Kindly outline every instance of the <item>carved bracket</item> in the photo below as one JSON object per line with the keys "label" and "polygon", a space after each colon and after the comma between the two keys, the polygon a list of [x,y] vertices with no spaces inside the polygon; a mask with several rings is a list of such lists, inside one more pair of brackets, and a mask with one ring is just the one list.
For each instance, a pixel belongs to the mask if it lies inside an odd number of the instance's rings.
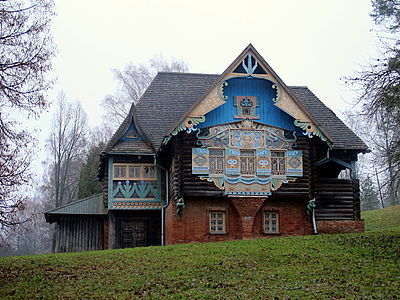
{"label": "carved bracket", "polygon": [[309,138],[313,138],[313,136],[317,136],[318,137],[323,141],[327,141],[327,138],[316,125],[310,122],[303,122],[299,120],[295,120],[294,123],[294,125],[304,130],[303,135],[305,135],[309,137]]}

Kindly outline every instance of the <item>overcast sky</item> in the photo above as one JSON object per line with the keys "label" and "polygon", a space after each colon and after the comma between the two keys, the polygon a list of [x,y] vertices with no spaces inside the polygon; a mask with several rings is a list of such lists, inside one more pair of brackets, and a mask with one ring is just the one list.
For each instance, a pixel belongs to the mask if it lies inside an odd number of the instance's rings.
{"label": "overcast sky", "polygon": [[[191,72],[202,73],[222,73],[250,42],[287,85],[306,85],[328,106],[336,112],[345,108],[345,101],[350,102],[354,96],[348,92],[340,78],[352,74],[376,54],[377,41],[371,16],[371,5],[369,0],[352,0],[252,1],[184,0],[102,1],[56,0],[56,15],[53,26],[53,36],[58,48],[58,54],[54,61],[53,75],[58,81],[50,94],[53,98],[62,89],[70,99],[79,100],[88,114],[91,125],[99,125],[102,113],[100,103],[104,95],[114,92],[115,86],[112,68],[121,68],[129,62],[146,63],[150,57],[160,54],[167,58],[173,57],[186,61]],[[43,130],[40,136],[41,146],[48,133],[50,118],[46,113],[34,126]]]}

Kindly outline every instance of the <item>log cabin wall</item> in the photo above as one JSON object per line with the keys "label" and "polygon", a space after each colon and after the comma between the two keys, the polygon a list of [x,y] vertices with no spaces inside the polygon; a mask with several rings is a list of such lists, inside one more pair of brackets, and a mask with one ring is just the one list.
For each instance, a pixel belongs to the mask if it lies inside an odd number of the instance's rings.
{"label": "log cabin wall", "polygon": [[103,244],[103,231],[104,217],[86,216],[62,216],[57,220],[56,227],[55,248],[55,252],[70,252],[87,251],[100,250],[104,249]]}
{"label": "log cabin wall", "polygon": [[[316,218],[320,221],[329,221],[352,220],[356,221],[360,220],[360,204],[359,183],[358,179],[341,179],[337,178],[340,172],[345,167],[335,164],[328,164],[318,167],[314,164],[328,156],[328,146],[320,141],[316,141],[311,146],[311,176],[312,189],[311,196],[316,198]],[[329,155],[349,163],[356,160],[356,154],[348,150],[337,150],[331,152]]]}

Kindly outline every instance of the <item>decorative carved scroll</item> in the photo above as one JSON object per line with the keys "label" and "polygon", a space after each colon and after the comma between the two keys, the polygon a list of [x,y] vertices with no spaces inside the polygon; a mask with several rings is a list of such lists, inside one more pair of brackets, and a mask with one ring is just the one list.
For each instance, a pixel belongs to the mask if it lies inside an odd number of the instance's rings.
{"label": "decorative carved scroll", "polygon": [[316,125],[311,122],[302,122],[298,120],[295,120],[294,123],[295,126],[299,127],[305,131],[302,133],[310,138],[311,138],[314,136],[320,137],[319,138],[323,141],[327,141],[327,138]]}

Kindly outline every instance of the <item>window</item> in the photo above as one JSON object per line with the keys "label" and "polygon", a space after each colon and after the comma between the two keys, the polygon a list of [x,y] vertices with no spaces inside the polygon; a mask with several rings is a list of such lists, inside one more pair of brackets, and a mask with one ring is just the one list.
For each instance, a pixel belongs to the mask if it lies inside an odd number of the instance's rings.
{"label": "window", "polygon": [[265,211],[264,214],[264,232],[267,233],[279,233],[279,213],[277,212],[269,211]]}
{"label": "window", "polygon": [[209,217],[210,233],[213,234],[221,234],[226,233],[225,224],[225,212],[217,211],[215,212],[210,212]]}
{"label": "window", "polygon": [[285,175],[286,171],[286,160],[285,151],[271,151],[271,159],[272,175]]}
{"label": "window", "polygon": [[253,150],[241,150],[240,153],[240,173],[243,175],[255,175],[255,151]]}
{"label": "window", "polygon": [[251,115],[251,108],[249,107],[242,107],[242,115]]}
{"label": "window", "polygon": [[118,163],[113,165],[113,179],[116,180],[156,180],[156,169],[154,165],[146,165],[126,164],[122,164]]}
{"label": "window", "polygon": [[209,158],[210,170],[210,174],[223,174],[224,172],[224,150],[222,149],[209,149]]}

